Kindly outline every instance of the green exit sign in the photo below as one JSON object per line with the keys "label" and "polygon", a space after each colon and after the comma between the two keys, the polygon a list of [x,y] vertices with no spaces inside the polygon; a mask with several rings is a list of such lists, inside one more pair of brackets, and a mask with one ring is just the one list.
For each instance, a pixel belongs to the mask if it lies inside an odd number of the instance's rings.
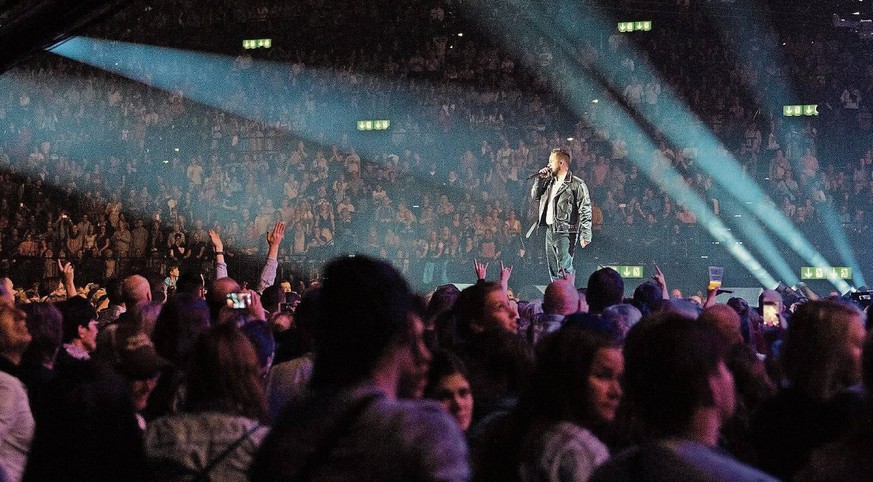
{"label": "green exit sign", "polygon": [[783,115],[787,117],[798,116],[818,116],[818,104],[810,104],[808,105],[783,105]]}
{"label": "green exit sign", "polygon": [[839,279],[852,279],[852,269],[849,267],[802,267],[800,270],[801,279],[804,280]]}
{"label": "green exit sign", "polygon": [[652,28],[652,21],[630,21],[628,22],[618,22],[618,31],[624,33],[624,32],[643,31],[650,31]]}
{"label": "green exit sign", "polygon": [[357,123],[357,130],[362,131],[374,131],[385,130],[389,129],[390,125],[390,120],[358,120]]}
{"label": "green exit sign", "polygon": [[604,266],[604,267],[613,269],[619,273],[623,278],[640,279],[644,277],[644,270],[642,265],[614,265],[610,266]]}
{"label": "green exit sign", "polygon": [[272,40],[268,38],[264,39],[247,39],[242,41],[243,49],[271,48],[272,44]]}

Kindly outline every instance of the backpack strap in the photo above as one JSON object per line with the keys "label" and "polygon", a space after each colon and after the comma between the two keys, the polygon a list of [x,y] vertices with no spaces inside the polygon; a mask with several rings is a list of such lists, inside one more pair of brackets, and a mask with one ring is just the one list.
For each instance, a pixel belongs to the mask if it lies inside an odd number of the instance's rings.
{"label": "backpack strap", "polygon": [[257,424],[247,431],[217,456],[210,461],[209,464],[194,477],[193,481],[197,482],[210,480],[209,473],[219,464],[223,461],[246,440],[249,439],[250,435],[262,426],[259,422]]}

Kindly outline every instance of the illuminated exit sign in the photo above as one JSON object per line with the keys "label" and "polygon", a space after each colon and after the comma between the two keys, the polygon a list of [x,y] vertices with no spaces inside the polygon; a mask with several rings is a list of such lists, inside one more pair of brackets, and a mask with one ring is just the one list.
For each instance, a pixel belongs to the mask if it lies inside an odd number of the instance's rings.
{"label": "illuminated exit sign", "polygon": [[787,117],[796,116],[818,116],[818,104],[811,104],[809,105],[783,105],[783,115]]}
{"label": "illuminated exit sign", "polygon": [[385,130],[389,129],[390,125],[390,120],[358,120],[357,123],[357,130],[362,131],[374,131]]}
{"label": "illuminated exit sign", "polygon": [[801,279],[804,280],[839,279],[852,279],[852,269],[849,267],[802,267],[800,270]]}
{"label": "illuminated exit sign", "polygon": [[264,39],[247,39],[242,41],[243,49],[271,48],[272,44],[272,40],[268,38]]}
{"label": "illuminated exit sign", "polygon": [[623,278],[640,279],[644,277],[644,270],[642,265],[614,265],[610,266],[604,266],[604,267],[613,269],[619,273]]}
{"label": "illuminated exit sign", "polygon": [[629,22],[618,22],[618,31],[624,33],[624,32],[643,31],[650,31],[652,28],[652,21],[631,21]]}

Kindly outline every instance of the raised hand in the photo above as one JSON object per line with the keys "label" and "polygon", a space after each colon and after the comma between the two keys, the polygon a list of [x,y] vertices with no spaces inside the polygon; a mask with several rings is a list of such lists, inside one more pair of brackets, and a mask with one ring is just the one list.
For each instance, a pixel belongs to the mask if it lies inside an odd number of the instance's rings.
{"label": "raised hand", "polygon": [[71,262],[64,262],[58,258],[58,263],[59,269],[64,279],[72,281],[74,277],[74,268]]}
{"label": "raised hand", "polygon": [[250,301],[247,308],[252,317],[258,320],[265,320],[267,319],[265,310],[260,299],[260,297],[257,292],[247,289],[243,291],[250,294]]}
{"label": "raised hand", "polygon": [[284,222],[280,221],[275,224],[272,231],[268,235],[267,239],[270,246],[279,245],[283,239],[286,226]]}
{"label": "raised hand", "polygon": [[209,230],[208,233],[209,236],[214,249],[217,252],[223,252],[223,243],[219,234],[214,230]]}
{"label": "raised hand", "polygon": [[75,297],[78,293],[74,284],[74,269],[72,263],[68,262],[64,262],[59,259],[58,264],[59,268],[64,280],[64,287],[68,297]]}
{"label": "raised hand", "polygon": [[670,296],[668,290],[665,276],[658,266],[655,264],[655,274],[651,276],[653,280],[655,280],[658,285],[662,290],[662,299],[669,300]]}
{"label": "raised hand", "polygon": [[486,278],[487,272],[488,263],[483,264],[474,259],[474,269],[478,280],[483,280]]}
{"label": "raised hand", "polygon": [[502,260],[500,262],[501,267],[500,276],[500,283],[504,291],[508,291],[508,284],[513,268],[512,266],[506,266]]}

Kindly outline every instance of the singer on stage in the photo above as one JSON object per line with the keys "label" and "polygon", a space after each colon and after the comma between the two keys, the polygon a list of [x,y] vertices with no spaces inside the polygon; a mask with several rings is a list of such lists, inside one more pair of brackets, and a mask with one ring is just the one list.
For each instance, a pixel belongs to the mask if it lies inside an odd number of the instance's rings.
{"label": "singer on stage", "polygon": [[584,249],[592,240],[592,222],[590,198],[587,186],[579,177],[573,176],[569,170],[571,158],[566,150],[558,148],[552,150],[549,159],[548,166],[540,170],[531,191],[532,198],[539,201],[539,216],[538,225],[546,227],[545,243],[546,255],[551,281],[561,277],[565,271],[575,277],[573,261],[576,242]]}

